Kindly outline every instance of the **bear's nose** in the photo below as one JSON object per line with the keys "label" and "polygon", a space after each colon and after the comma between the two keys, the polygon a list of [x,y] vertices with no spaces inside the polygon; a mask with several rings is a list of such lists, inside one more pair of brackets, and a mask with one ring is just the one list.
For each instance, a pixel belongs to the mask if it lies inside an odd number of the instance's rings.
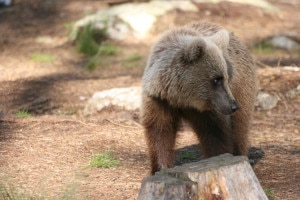
{"label": "bear's nose", "polygon": [[233,112],[234,112],[238,110],[239,108],[239,106],[234,100],[231,106],[232,113]]}

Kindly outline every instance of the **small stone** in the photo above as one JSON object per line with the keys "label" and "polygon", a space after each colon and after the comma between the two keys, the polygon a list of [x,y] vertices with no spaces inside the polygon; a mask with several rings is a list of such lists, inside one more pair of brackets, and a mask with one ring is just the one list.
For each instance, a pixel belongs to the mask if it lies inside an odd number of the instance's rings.
{"label": "small stone", "polygon": [[272,95],[267,93],[261,92],[260,92],[257,97],[256,100],[256,106],[260,107],[263,110],[270,110],[274,108],[277,104],[280,99],[277,95]]}
{"label": "small stone", "polygon": [[288,98],[292,99],[296,97],[296,96],[300,94],[300,83],[297,87],[297,88],[291,90],[287,92],[286,92],[285,96]]}

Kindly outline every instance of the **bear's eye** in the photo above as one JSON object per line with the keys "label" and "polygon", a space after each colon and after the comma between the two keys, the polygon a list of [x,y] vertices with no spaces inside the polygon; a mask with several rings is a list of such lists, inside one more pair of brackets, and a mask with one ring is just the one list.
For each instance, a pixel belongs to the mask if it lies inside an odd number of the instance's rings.
{"label": "bear's eye", "polygon": [[222,81],[223,81],[223,77],[219,76],[221,77],[217,77],[212,80],[214,81],[212,81],[214,86],[218,86],[221,85]]}

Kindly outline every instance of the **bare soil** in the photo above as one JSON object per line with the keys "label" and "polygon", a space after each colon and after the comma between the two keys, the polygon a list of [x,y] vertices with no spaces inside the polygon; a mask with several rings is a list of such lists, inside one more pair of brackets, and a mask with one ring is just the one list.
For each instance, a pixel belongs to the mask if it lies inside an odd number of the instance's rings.
{"label": "bare soil", "polygon": [[[65,197],[72,199],[136,199],[142,179],[149,174],[149,165],[143,131],[139,121],[138,112],[129,112],[114,107],[90,116],[83,116],[82,111],[88,99],[94,92],[115,87],[139,86],[141,78],[151,44],[160,33],[168,28],[194,21],[205,21],[216,22],[232,31],[251,48],[259,41],[272,35],[284,32],[300,33],[299,2],[291,1],[271,0],[281,10],[280,14],[265,12],[258,8],[236,4],[224,3],[217,5],[199,4],[200,13],[188,13],[178,10],[161,17],[147,40],[143,41],[130,40],[114,44],[121,50],[118,56],[108,58],[108,64],[91,71],[85,69],[86,58],[75,51],[73,43],[68,41],[68,25],[84,16],[108,5],[101,1],[53,1],[29,0],[25,2],[16,0],[14,6],[0,10],[0,108],[1,112],[0,131],[0,183],[8,185],[26,195],[48,199],[61,199]],[[261,90],[279,95],[280,100],[277,106],[269,111],[255,110],[251,136],[252,146],[263,149],[266,154],[253,168],[263,188],[273,193],[271,199],[300,199],[300,95],[290,99],[285,96],[286,92],[296,88],[300,83],[300,72],[284,68],[283,66],[300,66],[299,52],[276,51],[266,54],[253,51],[253,56],[269,66],[258,69]],[[94,154],[107,151],[112,152],[120,161],[120,165],[109,169],[89,167],[89,162]],[[176,148],[182,148],[198,143],[191,131],[180,132]],[[34,52],[50,54],[54,58],[52,62],[35,62],[31,57]],[[142,59],[133,67],[124,66],[123,59],[135,54],[141,55]],[[34,116],[27,118],[19,118],[14,114],[21,109],[27,109]],[[54,39],[49,43],[39,43],[39,37],[47,37]]]}

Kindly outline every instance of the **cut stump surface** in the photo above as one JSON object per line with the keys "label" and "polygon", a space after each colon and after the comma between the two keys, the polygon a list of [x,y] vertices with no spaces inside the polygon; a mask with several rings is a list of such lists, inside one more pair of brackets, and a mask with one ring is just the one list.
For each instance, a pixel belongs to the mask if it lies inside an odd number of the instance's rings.
{"label": "cut stump surface", "polygon": [[155,174],[154,176],[148,177],[143,180],[138,199],[140,200],[161,199],[187,199],[210,200],[238,200],[242,199],[247,200],[263,200],[268,199],[260,185],[260,184],[250,165],[247,157],[241,156],[233,156],[229,154],[224,154],[222,155],[197,162],[187,164],[164,170]]}

